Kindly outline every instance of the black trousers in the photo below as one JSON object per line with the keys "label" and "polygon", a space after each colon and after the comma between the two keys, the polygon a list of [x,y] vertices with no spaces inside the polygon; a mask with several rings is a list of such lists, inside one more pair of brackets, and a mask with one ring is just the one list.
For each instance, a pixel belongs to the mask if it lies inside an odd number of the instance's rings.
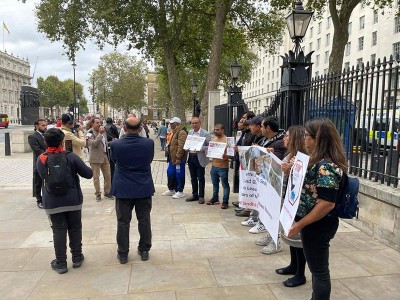
{"label": "black trousers", "polygon": [[48,215],[53,233],[55,253],[56,258],[59,263],[66,263],[67,257],[66,251],[67,249],[67,232],[69,239],[69,245],[72,256],[72,261],[76,261],[80,259],[82,254],[82,230],[81,213],[81,210],[71,211]]}
{"label": "black trousers", "polygon": [[118,255],[126,257],[129,252],[129,238],[130,224],[132,217],[132,210],[135,208],[136,217],[138,221],[138,229],[140,237],[138,248],[141,251],[149,251],[152,245],[151,243],[152,237],[150,215],[152,204],[152,197],[145,198],[116,198],[116,212],[118,225],[117,226],[117,236],[116,236],[118,247]]}
{"label": "black trousers", "polygon": [[38,202],[42,202],[41,187],[42,189],[42,179],[39,174],[37,170],[35,169],[33,172],[33,196],[36,197],[37,201]]}
{"label": "black trousers", "polygon": [[192,196],[197,196],[201,198],[204,198],[205,183],[205,168],[200,165],[198,158],[196,154],[189,154],[188,161],[188,165],[191,178],[192,192]]}
{"label": "black trousers", "polygon": [[339,223],[338,217],[324,217],[324,218],[305,227],[301,230],[301,237],[303,245],[303,249],[306,260],[312,275],[312,288],[313,290],[312,299],[317,300],[330,300],[331,287],[329,267],[329,252],[330,240],[335,236]]}

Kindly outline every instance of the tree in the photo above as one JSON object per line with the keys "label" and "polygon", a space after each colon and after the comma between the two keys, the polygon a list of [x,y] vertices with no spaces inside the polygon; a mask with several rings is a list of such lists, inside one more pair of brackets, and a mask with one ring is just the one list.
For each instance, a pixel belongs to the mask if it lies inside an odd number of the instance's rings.
{"label": "tree", "polygon": [[45,79],[40,76],[37,80],[38,91],[40,102],[42,107],[48,107],[52,116],[53,114],[53,109],[58,106],[59,107],[65,107],[69,105],[69,95],[67,86],[55,76],[49,76]]}
{"label": "tree", "polygon": [[143,61],[138,61],[133,57],[126,54],[121,54],[116,52],[112,52],[101,57],[98,68],[93,71],[88,82],[94,83],[97,103],[107,103],[114,108],[123,109],[127,114],[132,108],[141,109],[145,104],[144,100],[146,83],[146,66]]}

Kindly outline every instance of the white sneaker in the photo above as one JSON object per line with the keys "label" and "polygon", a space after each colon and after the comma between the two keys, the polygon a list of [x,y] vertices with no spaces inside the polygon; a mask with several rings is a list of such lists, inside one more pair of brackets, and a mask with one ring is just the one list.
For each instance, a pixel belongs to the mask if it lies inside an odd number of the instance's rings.
{"label": "white sneaker", "polygon": [[254,227],[258,222],[251,217],[248,217],[246,220],[241,222],[241,225],[249,227]]}
{"label": "white sneaker", "polygon": [[185,194],[182,192],[176,192],[172,197],[172,198],[177,199],[185,197]]}
{"label": "white sneaker", "polygon": [[176,193],[175,192],[174,190],[168,190],[164,192],[161,194],[164,196],[172,196]]}
{"label": "white sneaker", "polygon": [[271,238],[271,243],[263,248],[261,251],[261,253],[266,254],[272,254],[277,253],[282,251],[282,249],[280,245],[280,241],[278,239],[278,246],[276,247],[275,243],[274,243]]}
{"label": "white sneaker", "polygon": [[271,245],[272,239],[268,232],[267,233],[267,234],[259,238],[255,241],[255,244],[261,246],[268,246],[270,243]]}
{"label": "white sneaker", "polygon": [[264,232],[266,232],[266,229],[264,225],[259,221],[258,222],[254,227],[249,230],[249,233],[256,234]]}

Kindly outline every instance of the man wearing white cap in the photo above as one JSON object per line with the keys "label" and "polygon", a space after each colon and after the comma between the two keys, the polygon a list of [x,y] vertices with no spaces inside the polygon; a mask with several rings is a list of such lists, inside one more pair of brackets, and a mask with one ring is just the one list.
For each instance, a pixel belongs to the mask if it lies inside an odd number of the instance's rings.
{"label": "man wearing white cap", "polygon": [[173,117],[170,121],[170,123],[173,134],[169,144],[169,152],[170,158],[167,171],[167,177],[176,177],[176,192],[172,196],[172,198],[177,199],[185,197],[183,191],[185,183],[185,166],[187,158],[187,152],[183,148],[187,137],[187,133],[186,128],[181,126],[181,121],[178,117]]}

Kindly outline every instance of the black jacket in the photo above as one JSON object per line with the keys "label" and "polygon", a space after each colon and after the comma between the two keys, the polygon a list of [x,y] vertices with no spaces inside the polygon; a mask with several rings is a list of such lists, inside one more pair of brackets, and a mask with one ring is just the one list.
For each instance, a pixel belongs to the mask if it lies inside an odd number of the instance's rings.
{"label": "black jacket", "polygon": [[[71,172],[70,176],[73,176],[74,180],[74,185],[66,194],[62,195],[55,195],[47,191],[46,187],[42,187],[42,196],[43,198],[42,203],[45,210],[48,215],[53,214],[69,211],[81,210],[83,201],[83,197],[81,189],[78,175],[88,179],[92,178],[93,174],[93,170],[86,165],[79,156],[72,152],[68,152],[66,156],[67,160],[70,165]],[[43,180],[44,175],[43,175],[46,170],[44,163],[41,158],[43,157],[39,155],[36,165],[40,176]]]}
{"label": "black jacket", "polygon": [[107,137],[107,141],[110,142],[114,139],[118,139],[119,137],[119,135],[117,127],[113,124],[107,124],[105,127],[105,129]]}
{"label": "black jacket", "polygon": [[35,131],[34,133],[28,136],[28,142],[33,152],[33,169],[35,172],[36,168],[36,162],[39,155],[45,152],[47,148],[43,137],[39,132]]}
{"label": "black jacket", "polygon": [[284,147],[284,143],[283,139],[285,134],[284,130],[280,130],[273,138],[269,139],[265,139],[263,145],[262,143],[262,147],[269,148],[273,148],[274,150],[274,155],[278,157],[281,161],[283,159],[287,150],[285,146]]}

